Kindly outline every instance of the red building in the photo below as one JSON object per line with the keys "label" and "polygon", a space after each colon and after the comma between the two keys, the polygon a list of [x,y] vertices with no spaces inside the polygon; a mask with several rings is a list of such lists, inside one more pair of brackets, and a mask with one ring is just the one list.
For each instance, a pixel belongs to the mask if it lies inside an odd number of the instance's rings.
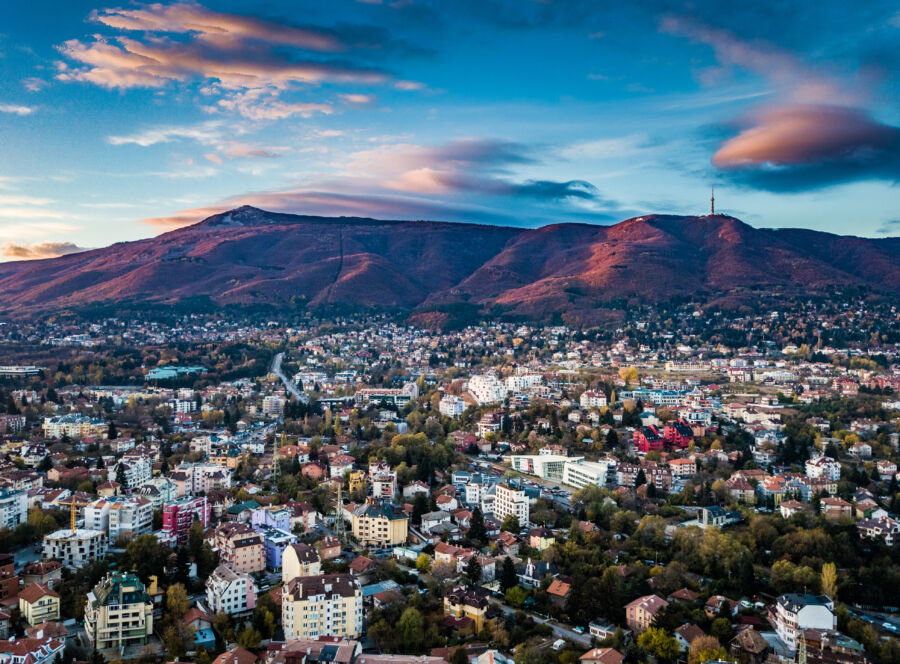
{"label": "red building", "polygon": [[19,587],[19,579],[15,572],[14,557],[12,554],[0,554],[0,601],[14,598],[18,595]]}
{"label": "red building", "polygon": [[652,425],[635,430],[634,437],[634,443],[640,451],[645,453],[651,451],[659,451],[663,450],[665,441],[664,438],[656,427]]}
{"label": "red building", "polygon": [[163,531],[171,535],[178,544],[186,544],[191,527],[195,519],[200,521],[205,530],[209,522],[210,508],[204,495],[200,497],[185,497],[163,506]]}
{"label": "red building", "polygon": [[693,428],[685,421],[681,419],[676,421],[671,421],[666,424],[664,430],[664,434],[665,442],[674,447],[687,448],[693,440]]}

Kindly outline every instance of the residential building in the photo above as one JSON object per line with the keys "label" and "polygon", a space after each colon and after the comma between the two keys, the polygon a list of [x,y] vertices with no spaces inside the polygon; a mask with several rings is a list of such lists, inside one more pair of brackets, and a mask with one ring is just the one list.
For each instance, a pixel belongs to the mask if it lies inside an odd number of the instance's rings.
{"label": "residential building", "polygon": [[0,604],[6,599],[15,597],[19,591],[19,579],[15,571],[15,562],[13,554],[4,553],[0,555]]}
{"label": "residential building", "polygon": [[444,596],[444,615],[454,619],[453,626],[464,629],[469,626],[465,623],[471,620],[471,631],[479,634],[482,630],[494,628],[501,621],[502,613],[489,602],[490,591],[477,586],[458,585],[449,589]]}
{"label": "residential building", "polygon": [[197,497],[183,497],[163,506],[163,531],[179,544],[186,544],[192,524],[195,520],[199,521],[205,530],[208,524],[210,513],[210,508],[204,495]]}
{"label": "residential building", "polygon": [[408,536],[408,516],[401,508],[385,500],[367,499],[366,503],[358,507],[352,514],[352,533],[357,542],[364,546],[371,546],[385,548],[404,544]]}
{"label": "residential building", "polygon": [[841,466],[839,462],[827,456],[822,455],[806,461],[805,468],[806,475],[811,478],[820,478],[822,477],[833,480],[840,480]]}
{"label": "residential building", "polygon": [[45,560],[59,560],[64,567],[80,568],[95,560],[101,560],[106,557],[108,550],[108,538],[106,532],[92,529],[77,529],[73,532],[70,528],[65,528],[46,535],[43,540],[43,556]]}
{"label": "residential building", "polygon": [[601,392],[590,391],[586,391],[581,394],[579,401],[581,408],[585,409],[596,408],[602,408],[607,406],[607,398],[605,394]]}
{"label": "residential building", "polygon": [[117,648],[146,644],[153,632],[153,602],[144,585],[134,573],[113,572],[109,574],[103,579],[89,592],[84,610],[84,627],[88,638],[96,649]]}
{"label": "residential building", "polygon": [[506,517],[511,515],[517,517],[521,527],[526,527],[530,524],[529,500],[524,491],[516,489],[505,483],[501,483],[496,486],[494,500],[493,511],[494,519],[495,517],[501,524]]}
{"label": "residential building", "polygon": [[0,489],[0,527],[5,527],[11,530],[15,529],[19,525],[27,522],[27,506],[28,502],[27,491],[19,489],[18,490]]}
{"label": "residential building", "polygon": [[93,438],[104,438],[108,431],[108,425],[102,420],[78,414],[67,414],[58,416],[45,417],[42,426],[45,438],[60,439],[64,436],[74,439]]}
{"label": "residential building", "polygon": [[219,565],[206,580],[206,591],[207,607],[212,614],[224,613],[233,617],[239,617],[249,615],[256,606],[257,588],[253,578],[246,573],[235,571],[225,565]]}
{"label": "residential building", "polygon": [[120,536],[132,538],[152,531],[153,521],[153,507],[150,500],[142,496],[114,496],[100,499],[84,507],[84,524],[86,528],[107,532],[109,541],[115,542]]}
{"label": "residential building", "polygon": [[605,462],[571,461],[564,464],[563,478],[562,483],[579,489],[589,485],[606,486],[608,479],[609,466]]}
{"label": "residential building", "polygon": [[262,536],[258,533],[248,524],[237,522],[229,522],[216,527],[213,536],[212,548],[218,552],[220,562],[238,573],[250,573],[263,571],[266,566],[264,542]]}
{"label": "residential building", "polygon": [[641,597],[626,605],[626,621],[629,628],[637,635],[643,633],[647,628],[651,626],[656,614],[669,605],[668,602],[656,595],[649,595]]}
{"label": "residential building", "polygon": [[135,488],[144,484],[150,480],[152,475],[152,470],[151,463],[147,458],[141,457],[127,457],[119,460],[114,467],[110,469],[110,477],[118,477],[119,469],[122,466],[125,478],[125,483],[128,488]]}
{"label": "residential building", "polygon": [[483,405],[502,401],[507,396],[507,388],[494,374],[474,375],[468,382],[468,391],[479,405]]}
{"label": "residential building", "polygon": [[450,394],[445,394],[439,403],[439,411],[441,415],[454,418],[459,417],[465,410],[466,406],[464,400],[457,396]]}
{"label": "residential building", "polygon": [[286,547],[282,555],[282,581],[286,584],[291,580],[297,577],[310,576],[317,576],[321,574],[321,561],[318,553],[314,547],[304,543],[295,543]]}
{"label": "residential building", "polygon": [[286,639],[314,639],[325,636],[337,636],[354,639],[361,633],[363,626],[362,595],[359,583],[354,576],[347,574],[333,574],[294,578],[282,588],[282,626]]}
{"label": "residential building", "polygon": [[798,594],[792,593],[779,596],[770,615],[770,619],[774,624],[778,635],[791,651],[796,650],[799,636],[802,630],[809,629],[834,630],[836,625],[836,617],[834,611],[834,603],[830,598],[824,595]]}
{"label": "residential building", "polygon": [[4,640],[0,641],[0,664],[49,664],[58,658],[62,658],[65,647],[65,639],[42,634],[41,636]]}
{"label": "residential building", "polygon": [[50,621],[58,621],[60,617],[60,595],[47,586],[37,583],[33,583],[23,588],[18,594],[18,604],[21,615],[29,625],[33,626]]}

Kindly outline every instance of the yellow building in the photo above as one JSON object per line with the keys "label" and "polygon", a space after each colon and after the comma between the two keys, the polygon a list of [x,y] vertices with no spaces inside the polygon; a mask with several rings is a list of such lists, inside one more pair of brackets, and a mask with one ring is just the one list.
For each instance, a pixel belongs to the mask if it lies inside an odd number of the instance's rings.
{"label": "yellow building", "polygon": [[444,615],[454,617],[457,622],[457,627],[461,630],[479,634],[484,628],[492,629],[499,624],[501,617],[500,611],[488,601],[489,591],[481,587],[473,586],[457,585],[448,590],[444,597]]}
{"label": "yellow building", "polygon": [[58,621],[60,617],[60,596],[50,588],[40,583],[34,583],[21,590],[18,595],[19,609],[23,618],[32,626],[49,621]]}
{"label": "yellow building", "polygon": [[316,639],[322,636],[358,637],[362,630],[363,622],[361,589],[356,578],[348,574],[334,574],[293,578],[282,590],[282,625],[286,639]]}
{"label": "yellow building", "polygon": [[360,506],[352,514],[352,534],[360,545],[384,548],[401,545],[406,542],[408,535],[408,517],[403,510],[387,501],[379,501],[369,498],[366,503]]}
{"label": "yellow building", "polygon": [[146,644],[153,632],[153,602],[144,585],[135,574],[115,572],[101,580],[88,595],[84,611],[84,625],[87,636],[96,649],[117,648]]}
{"label": "yellow building", "polygon": [[286,584],[297,577],[316,576],[321,574],[321,563],[319,554],[314,547],[304,543],[296,543],[287,546],[282,555],[282,581]]}
{"label": "yellow building", "polygon": [[358,491],[364,491],[366,486],[366,474],[360,470],[350,472],[349,477],[349,490],[351,494],[355,494]]}

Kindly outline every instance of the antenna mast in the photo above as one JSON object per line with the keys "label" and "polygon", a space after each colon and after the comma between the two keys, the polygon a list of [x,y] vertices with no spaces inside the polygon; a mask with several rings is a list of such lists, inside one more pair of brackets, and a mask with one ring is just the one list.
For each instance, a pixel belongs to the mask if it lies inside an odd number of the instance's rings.
{"label": "antenna mast", "polygon": [[337,490],[337,497],[335,509],[334,530],[335,534],[342,543],[344,542],[346,536],[343,515],[342,490],[342,485],[338,483]]}
{"label": "antenna mast", "polygon": [[710,208],[710,215],[715,215],[714,198],[714,184],[711,189]]}

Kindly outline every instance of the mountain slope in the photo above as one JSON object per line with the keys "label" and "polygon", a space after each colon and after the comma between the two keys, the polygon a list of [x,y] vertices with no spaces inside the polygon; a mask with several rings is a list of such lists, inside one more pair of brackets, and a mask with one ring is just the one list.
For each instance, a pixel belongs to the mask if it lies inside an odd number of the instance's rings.
{"label": "mountain slope", "polygon": [[434,222],[386,221],[361,218],[331,218],[276,214],[245,206],[151,239],[45,260],[0,264],[0,313],[12,315],[121,302],[164,304],[205,297],[218,304],[258,304],[282,306],[377,308],[427,311],[456,306],[476,307],[532,318],[593,309],[619,297],[659,302],[675,295],[700,298],[762,290],[802,293],[825,292],[836,286],[864,286],[886,294],[900,294],[900,239],[873,240],[794,229],[755,229],[729,216],[683,217],[655,215],[627,220],[613,226],[561,224],[526,230],[504,227]]}

